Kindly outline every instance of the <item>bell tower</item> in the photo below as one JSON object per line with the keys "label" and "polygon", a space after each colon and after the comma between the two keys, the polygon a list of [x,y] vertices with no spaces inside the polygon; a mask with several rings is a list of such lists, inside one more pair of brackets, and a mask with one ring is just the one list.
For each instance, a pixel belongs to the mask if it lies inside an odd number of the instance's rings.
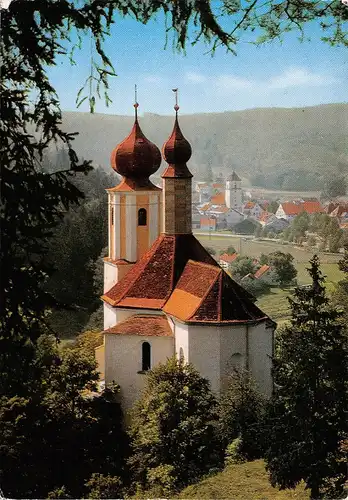
{"label": "bell tower", "polygon": [[163,180],[163,233],[169,235],[188,234],[192,233],[192,175],[185,163],[190,159],[192,152],[191,146],[182,133],[178,121],[178,112],[179,108],[177,100],[177,89],[172,89],[175,93],[176,101],[174,108],[176,113],[174,127],[171,135],[162,148],[163,156],[168,165],[162,176]]}
{"label": "bell tower", "polygon": [[140,128],[137,111],[139,105],[135,98],[135,119],[133,127],[128,137],[113,150],[111,156],[111,166],[123,178],[117,186],[106,190],[108,194],[108,255],[104,260],[104,294],[120,280],[151,246],[161,232],[162,190],[152,184],[149,177],[157,171],[161,162],[161,155],[158,147],[147,139]]}
{"label": "bell tower", "polygon": [[228,176],[226,180],[225,193],[225,202],[227,207],[240,211],[242,210],[242,195],[241,180],[234,170],[231,175]]}

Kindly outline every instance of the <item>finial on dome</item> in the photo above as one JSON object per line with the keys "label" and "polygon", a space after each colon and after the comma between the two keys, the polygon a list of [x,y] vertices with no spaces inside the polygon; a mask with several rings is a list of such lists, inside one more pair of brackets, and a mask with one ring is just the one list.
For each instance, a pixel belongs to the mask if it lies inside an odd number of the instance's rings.
{"label": "finial on dome", "polygon": [[135,101],[133,107],[134,105],[135,111],[135,119],[137,122],[138,117],[137,114],[137,110],[139,106],[138,102],[137,101],[137,86],[135,83],[134,89],[135,97]]}
{"label": "finial on dome", "polygon": [[176,113],[176,117],[178,115],[178,111],[180,108],[178,104],[178,88],[174,89],[171,90],[175,93],[175,102],[174,109]]}
{"label": "finial on dome", "polygon": [[178,89],[176,88],[171,90],[175,93],[175,104],[174,109],[176,113],[175,121],[172,133],[168,140],[164,144],[162,150],[165,161],[169,164],[169,166],[163,175],[163,177],[177,177],[190,178],[192,175],[187,168],[186,163],[190,158],[192,153],[192,150],[190,145],[183,135],[179,125],[178,116],[179,105],[178,104]]}

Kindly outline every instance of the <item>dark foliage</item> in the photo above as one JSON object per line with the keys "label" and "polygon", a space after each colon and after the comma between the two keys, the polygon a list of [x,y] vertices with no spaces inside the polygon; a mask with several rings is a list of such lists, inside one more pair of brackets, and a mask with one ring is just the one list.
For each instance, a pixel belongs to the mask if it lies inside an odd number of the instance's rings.
{"label": "dark foliage", "polygon": [[239,453],[244,459],[251,460],[262,457],[264,452],[265,444],[265,433],[264,428],[265,420],[266,400],[259,392],[254,381],[247,371],[235,369],[227,381],[227,386],[220,399],[220,430],[222,439],[225,447],[233,442],[235,439],[240,438]]}
{"label": "dark foliage", "polygon": [[295,289],[294,298],[289,300],[292,314],[291,324],[283,328],[276,337],[276,355],[274,361],[274,378],[276,387],[270,420],[269,449],[267,453],[267,461],[272,484],[285,488],[293,488],[303,479],[311,492],[311,498],[317,498],[324,493],[331,498],[338,498],[342,492],[346,471],[342,453],[341,443],[346,438],[348,429],[346,416],[348,408],[347,374],[347,345],[340,321],[340,314],[330,304],[326,294],[318,259],[315,255],[308,270],[312,280],[311,287]]}
{"label": "dark foliage", "polygon": [[218,409],[216,400],[210,391],[208,381],[200,376],[196,370],[182,360],[171,358],[166,364],[160,365],[150,372],[147,377],[145,390],[133,409],[130,433],[133,453],[130,460],[130,464],[134,479],[141,488],[148,489],[158,487],[160,493],[172,491],[196,481],[211,469],[222,464],[222,448],[218,433]]}

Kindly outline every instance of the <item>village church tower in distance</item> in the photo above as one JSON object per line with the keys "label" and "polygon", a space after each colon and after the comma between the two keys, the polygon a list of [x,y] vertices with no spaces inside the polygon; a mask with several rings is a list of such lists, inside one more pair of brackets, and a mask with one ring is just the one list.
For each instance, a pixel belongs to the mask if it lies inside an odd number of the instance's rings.
{"label": "village church tower in distance", "polygon": [[129,136],[113,150],[110,164],[123,177],[119,185],[107,190],[109,199],[109,255],[105,258],[104,277],[104,344],[95,350],[100,373],[106,384],[114,381],[120,385],[124,410],[129,409],[139,397],[144,386],[148,370],[174,354],[193,364],[200,373],[209,380],[213,391],[219,394],[234,366],[249,369],[263,393],[270,395],[272,389],[271,364],[275,324],[254,304],[252,296],[232,279],[218,264],[193,235],[191,227],[191,206],[192,176],[187,165],[192,153],[191,146],[182,134],[179,124],[177,102],[175,106],[176,115],[172,133],[162,149],[167,166],[162,176],[163,190],[154,186],[149,178],[160,167],[161,157],[159,149],[145,137],[139,125],[135,103],[135,123]]}

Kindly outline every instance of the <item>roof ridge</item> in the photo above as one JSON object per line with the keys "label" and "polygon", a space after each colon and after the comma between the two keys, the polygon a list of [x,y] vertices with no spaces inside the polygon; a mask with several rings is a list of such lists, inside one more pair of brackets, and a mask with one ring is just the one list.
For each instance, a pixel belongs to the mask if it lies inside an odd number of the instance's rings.
{"label": "roof ridge", "polygon": [[202,267],[206,267],[211,268],[215,270],[216,269],[219,271],[223,270],[222,269],[220,265],[218,263],[217,266],[216,266],[212,264],[207,263],[193,260],[194,259],[188,259],[188,260],[184,268],[184,270],[186,266],[188,263],[192,263],[194,264]]}

